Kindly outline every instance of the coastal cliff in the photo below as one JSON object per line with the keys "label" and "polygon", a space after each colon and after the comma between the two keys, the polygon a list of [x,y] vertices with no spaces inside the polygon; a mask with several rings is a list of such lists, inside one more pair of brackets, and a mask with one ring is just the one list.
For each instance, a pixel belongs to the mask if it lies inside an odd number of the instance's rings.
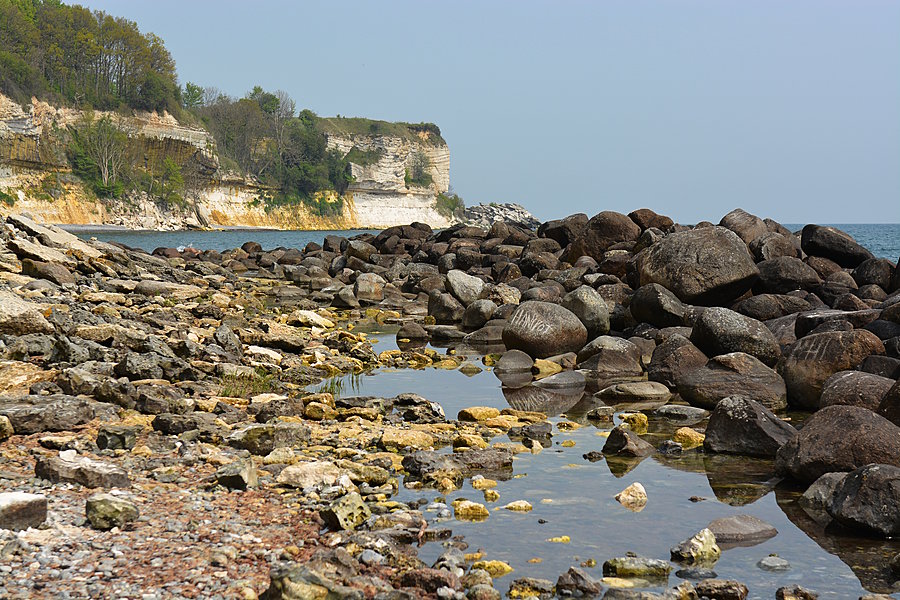
{"label": "coastal cliff", "polygon": [[[252,226],[291,229],[338,229],[383,227],[418,221],[437,227],[447,227],[456,220],[445,210],[438,210],[438,196],[449,191],[449,149],[441,137],[427,131],[413,131],[386,123],[376,132],[382,122],[353,119],[322,119],[329,149],[336,149],[348,158],[353,179],[343,195],[325,191],[317,195],[316,201],[336,208],[323,214],[305,204],[271,205],[264,200],[272,191],[253,179],[222,167],[213,136],[201,126],[180,123],[168,113],[132,111],[128,114],[96,112],[93,119],[107,118],[129,137],[136,149],[130,160],[146,164],[167,158],[192,177],[182,202],[165,202],[147,193],[132,193],[118,199],[100,198],[74,174],[66,150],[73,129],[86,117],[82,111],[55,107],[35,99],[25,107],[0,94],[0,214],[26,212],[47,223],[117,225],[141,229],[173,229],[230,226]],[[422,181],[410,181],[410,161],[421,160],[427,177]],[[364,121],[370,129],[363,133],[353,131],[352,125]]]}

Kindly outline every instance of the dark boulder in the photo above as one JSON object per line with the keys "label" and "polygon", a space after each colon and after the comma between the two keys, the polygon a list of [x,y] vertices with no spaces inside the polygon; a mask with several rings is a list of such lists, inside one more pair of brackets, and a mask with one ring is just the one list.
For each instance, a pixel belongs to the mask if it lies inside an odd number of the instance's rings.
{"label": "dark boulder", "polygon": [[850,473],[837,484],[830,503],[826,504],[827,511],[836,520],[845,526],[883,537],[893,538],[900,535],[900,467],[888,464],[867,464]]}
{"label": "dark boulder", "polygon": [[786,351],[778,369],[787,387],[789,402],[795,407],[813,410],[819,408],[820,397],[826,380],[837,372],[853,369],[871,354],[883,354],[884,347],[881,341],[872,333],[862,330],[810,334],[800,339]]}
{"label": "dark boulder", "polygon": [[781,355],[781,348],[771,331],[761,322],[726,308],[712,307],[705,310],[694,324],[690,339],[697,347],[709,356],[714,356],[736,352],[742,352],[755,357],[768,366],[774,366]]}
{"label": "dark boulder", "polygon": [[670,290],[683,302],[705,305],[720,304],[734,300],[751,288],[759,273],[746,246],[738,236],[724,227],[708,227],[670,234],[635,257],[635,270],[639,285],[657,283]]}
{"label": "dark boulder", "polygon": [[787,395],[784,381],[776,372],[751,355],[740,353],[730,353],[711,358],[705,366],[680,375],[677,382],[677,389],[682,398],[693,406],[708,409],[714,409],[719,401],[729,396],[740,395],[747,396],[773,411],[782,410],[787,406]]}
{"label": "dark boulder", "polygon": [[547,221],[538,228],[538,236],[553,239],[563,248],[578,238],[587,226],[588,220],[588,216],[582,213],[578,213],[564,218],[565,219]]}
{"label": "dark boulder", "polygon": [[757,264],[759,272],[759,278],[753,289],[761,293],[785,294],[797,290],[810,290],[823,283],[816,271],[796,257],[783,256],[776,258],[765,260]]}
{"label": "dark boulder", "polygon": [[671,291],[655,282],[639,287],[631,297],[629,307],[632,315],[637,322],[648,323],[657,327],[673,327],[682,326],[684,322],[686,307]]}
{"label": "dark boulder", "polygon": [[818,256],[830,259],[843,267],[854,268],[867,259],[875,258],[871,252],[856,242],[849,234],[831,227],[809,224],[804,227],[801,234],[801,246],[804,252],[812,256]]}
{"label": "dark boulder", "polygon": [[665,384],[670,388],[675,388],[681,375],[691,372],[705,365],[708,360],[707,356],[682,335],[676,334],[669,336],[654,348],[648,370],[648,380]]}
{"label": "dark boulder", "polygon": [[833,405],[848,405],[859,406],[877,412],[883,398],[895,383],[895,380],[859,371],[848,371],[837,372],[825,381],[819,403],[823,407]]}
{"label": "dark boulder", "polygon": [[768,229],[764,221],[758,217],[738,208],[725,215],[718,224],[734,232],[748,245],[754,240],[762,235],[768,233]]}
{"label": "dark boulder", "polygon": [[731,309],[744,315],[760,321],[766,321],[792,314],[811,310],[812,306],[807,300],[795,296],[774,294],[759,294],[735,303]]}
{"label": "dark boulder", "polygon": [[720,401],[712,413],[705,431],[704,447],[708,452],[723,453],[765,457],[774,457],[778,449],[798,433],[796,429],[786,422],[780,419],[760,403],[743,396],[733,396]]}
{"label": "dark boulder", "polygon": [[560,305],[575,314],[587,329],[589,339],[608,333],[610,328],[608,307],[604,299],[592,288],[586,285],[582,285],[565,295]]}
{"label": "dark boulder", "polygon": [[582,348],[587,340],[587,330],[575,314],[559,305],[537,301],[526,301],[519,305],[510,317],[502,335],[504,344],[510,349],[520,349],[536,359],[576,351]]}
{"label": "dark boulder", "polygon": [[641,233],[641,228],[627,216],[613,211],[603,211],[590,219],[586,227],[581,233],[570,245],[567,251],[568,262],[574,262],[579,257],[585,255],[601,261],[606,250],[611,246],[619,242],[637,240]]}
{"label": "dark boulder", "polygon": [[823,474],[838,471],[851,471],[871,463],[882,463],[900,466],[900,428],[881,416],[861,407],[837,405],[822,408],[806,421],[798,434],[779,449],[776,458],[776,467],[778,471],[803,482],[811,483]]}

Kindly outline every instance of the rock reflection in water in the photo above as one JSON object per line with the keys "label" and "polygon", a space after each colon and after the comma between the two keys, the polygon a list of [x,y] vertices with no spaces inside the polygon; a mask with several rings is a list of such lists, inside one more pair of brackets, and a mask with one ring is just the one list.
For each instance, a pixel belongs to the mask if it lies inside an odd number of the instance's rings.
{"label": "rock reflection in water", "polygon": [[834,524],[824,525],[817,522],[804,511],[797,502],[802,492],[784,486],[780,486],[775,489],[776,500],[778,505],[790,521],[825,551],[837,557],[851,568],[865,589],[874,593],[888,594],[900,591],[900,582],[896,582],[889,566],[891,558],[900,552],[900,541],[858,537]]}
{"label": "rock reflection in water", "polygon": [[562,378],[552,381],[556,376],[548,378],[544,381],[522,385],[515,387],[506,384],[512,381],[518,382],[522,379],[516,376],[522,374],[504,374],[498,376],[503,384],[502,391],[507,403],[516,410],[541,412],[549,416],[557,416],[569,410],[581,401],[584,394],[584,380],[570,377]]}
{"label": "rock reflection in water", "polygon": [[781,479],[775,475],[774,461],[770,460],[726,455],[707,454],[699,450],[690,450],[681,455],[665,455],[657,453],[652,457],[658,462],[668,467],[682,471],[704,473],[715,496],[719,501],[732,506],[746,506],[762,498],[774,489]]}

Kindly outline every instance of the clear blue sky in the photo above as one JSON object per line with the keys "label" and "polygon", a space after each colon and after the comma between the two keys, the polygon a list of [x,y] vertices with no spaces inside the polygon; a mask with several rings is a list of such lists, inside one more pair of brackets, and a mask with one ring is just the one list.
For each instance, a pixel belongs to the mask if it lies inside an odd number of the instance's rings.
{"label": "clear blue sky", "polygon": [[358,1],[277,2],[162,0],[140,2],[89,0],[88,6],[129,18],[163,38],[177,63],[180,80],[215,86],[232,95],[242,95],[256,84],[289,92],[300,106],[322,114],[438,123],[451,149],[451,185],[468,203],[518,201],[544,220],[576,212],[628,211],[645,205],[683,222],[718,219],[735,206],[785,222],[900,222],[900,1],[870,0],[545,1],[380,2]]}

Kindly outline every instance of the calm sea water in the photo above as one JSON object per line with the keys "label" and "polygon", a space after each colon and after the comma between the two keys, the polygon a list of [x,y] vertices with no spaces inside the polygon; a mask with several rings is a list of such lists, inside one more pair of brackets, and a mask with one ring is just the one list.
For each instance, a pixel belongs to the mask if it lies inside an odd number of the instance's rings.
{"label": "calm sea water", "polygon": [[[244,242],[253,241],[260,243],[265,250],[280,247],[302,248],[310,241],[321,243],[324,236],[331,234],[348,237],[364,232],[360,230],[326,231],[288,231],[253,229],[234,229],[218,231],[177,231],[167,232],[93,229],[86,227],[67,227],[70,231],[85,239],[95,237],[102,241],[113,241],[150,251],[158,247],[169,247],[192,246],[199,249],[211,249],[220,251],[240,247]],[[897,261],[900,256],[900,224],[844,224],[835,226],[854,236],[858,242],[873,252],[877,256]],[[785,225],[793,231],[801,229],[802,225]]]}
{"label": "calm sea water", "polygon": [[[900,542],[858,538],[827,529],[813,521],[795,502],[802,490],[793,489],[775,478],[773,461],[710,455],[691,450],[680,457],[653,456],[627,463],[585,461],[582,454],[601,450],[612,425],[586,420],[585,413],[598,403],[589,395],[578,396],[564,406],[564,413],[553,416],[553,444],[538,454],[518,454],[514,461],[514,479],[498,482],[499,501],[486,504],[491,512],[487,520],[478,523],[450,520],[434,524],[463,536],[469,551],[484,550],[486,559],[506,560],[516,571],[494,583],[503,592],[513,578],[527,576],[554,580],[569,568],[596,559],[597,567],[584,569],[599,579],[603,561],[632,551],[647,557],[668,560],[670,548],[705,527],[712,519],[747,513],[771,523],[779,532],[775,537],[756,545],[726,549],[713,568],[720,578],[742,580],[750,589],[750,598],[771,599],[779,587],[796,584],[815,590],[823,600],[857,598],[866,591],[892,592],[886,571],[887,561],[900,550]],[[485,370],[474,375],[438,369],[413,370],[378,369],[365,375],[340,377],[341,385],[329,388],[338,395],[391,397],[403,392],[414,392],[441,404],[448,418],[455,418],[461,408],[477,405],[519,409],[516,392],[503,387],[495,375],[481,364],[480,355],[470,353],[469,360]],[[615,502],[614,495],[636,481],[645,486],[649,499],[645,509],[635,514]],[[655,444],[671,437],[678,425],[647,413],[650,417],[647,439]],[[756,563],[771,553],[790,561],[791,569],[781,572],[763,571]],[[373,335],[375,352],[397,348],[393,327]],[[462,488],[445,495],[448,503],[460,497],[484,503],[483,495],[467,481]],[[398,500],[434,499],[440,495],[434,489],[413,490],[401,486]],[[431,564],[446,548],[436,542],[421,547],[419,557]],[[499,508],[515,500],[527,500],[534,508],[528,513],[512,512]],[[562,431],[556,426],[564,420],[582,425],[574,431]],[[550,408],[533,405],[534,409],[558,414],[560,406],[551,400]],[[680,582],[676,567],[668,579],[669,587]],[[549,538],[569,535],[570,543],[552,543]],[[511,441],[503,435],[493,442]],[[631,410],[624,404],[617,411]]]}

